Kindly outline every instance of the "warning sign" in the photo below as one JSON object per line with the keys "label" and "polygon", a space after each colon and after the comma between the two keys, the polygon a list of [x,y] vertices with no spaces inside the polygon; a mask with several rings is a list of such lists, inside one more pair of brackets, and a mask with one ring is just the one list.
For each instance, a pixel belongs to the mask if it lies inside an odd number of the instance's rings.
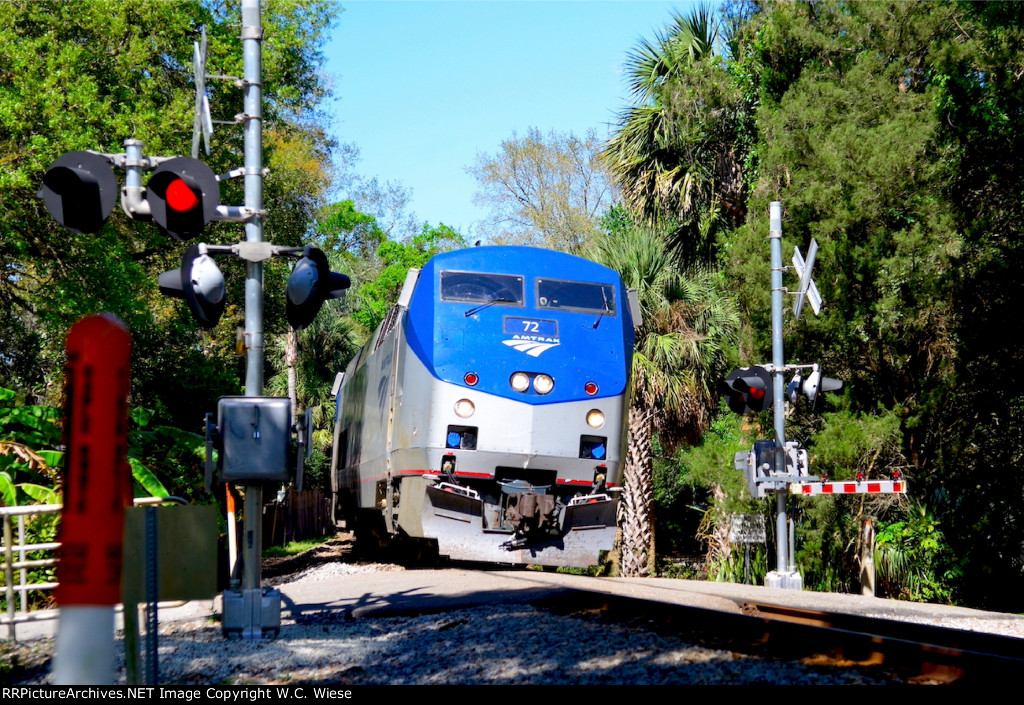
{"label": "warning sign", "polygon": [[764,515],[734,514],[730,516],[729,541],[733,543],[766,543],[766,538]]}

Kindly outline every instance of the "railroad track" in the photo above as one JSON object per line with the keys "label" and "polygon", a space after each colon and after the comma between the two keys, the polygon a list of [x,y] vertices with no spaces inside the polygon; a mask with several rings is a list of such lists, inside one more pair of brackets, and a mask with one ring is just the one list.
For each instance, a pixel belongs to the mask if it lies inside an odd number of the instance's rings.
{"label": "railroad track", "polygon": [[557,597],[536,604],[553,612],[626,623],[707,646],[765,658],[798,661],[805,664],[826,667],[854,667],[912,683],[990,683],[1015,677],[1024,667],[1024,640],[1015,638],[929,625],[795,608],[759,602],[737,601],[742,613],[738,614],[640,599],[590,593],[576,594],[569,598]]}

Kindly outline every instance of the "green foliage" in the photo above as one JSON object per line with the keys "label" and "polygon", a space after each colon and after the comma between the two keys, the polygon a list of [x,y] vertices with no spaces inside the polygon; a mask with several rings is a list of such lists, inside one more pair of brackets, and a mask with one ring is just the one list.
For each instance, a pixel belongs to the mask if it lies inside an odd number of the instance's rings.
{"label": "green foliage", "polygon": [[304,485],[307,489],[319,487],[327,493],[331,492],[331,478],[330,473],[332,460],[329,454],[324,452],[324,447],[329,444],[317,444],[315,446],[310,457],[305,460],[304,471]]}
{"label": "green foliage", "polygon": [[[37,194],[45,168],[61,153],[80,149],[119,153],[126,138],[142,140],[148,155],[188,154],[190,150],[195,96],[191,75],[193,43],[205,25],[209,38],[208,66],[211,73],[242,75],[238,3],[83,0],[75,3],[3,0],[4,23],[0,24],[0,198],[5,205],[0,218],[0,350],[0,385],[22,390],[30,404],[61,405],[64,333],[80,316],[106,310],[122,318],[133,335],[133,402],[155,409],[164,423],[195,427],[215,397],[240,391],[239,372],[233,356],[235,327],[241,317],[241,267],[228,272],[228,308],[220,326],[212,333],[200,332],[182,304],[157,294],[156,275],[180,265],[180,253],[155,226],[126,220],[117,208],[105,227],[91,236],[66,232],[47,215]],[[299,244],[329,185],[331,144],[323,131],[319,103],[327,93],[317,68],[323,60],[320,48],[337,8],[331,1],[265,0],[262,4],[265,162],[272,175],[265,184],[266,234],[278,244]],[[207,161],[216,173],[225,173],[242,162],[242,130],[218,126]],[[243,95],[228,81],[207,82],[214,119],[241,113]],[[267,265],[267,333],[283,329],[283,305],[273,304],[283,285],[282,268]],[[206,241],[237,241],[237,224],[211,223]],[[241,180],[221,182],[222,203],[242,203]]]}
{"label": "green foliage", "polygon": [[[1008,5],[945,3],[766,4],[740,31],[742,74],[757,97],[757,179],[750,198],[755,219],[720,239],[736,282],[766,280],[763,212],[770,199],[784,202],[786,231],[798,244],[815,236],[820,246],[815,275],[828,307],[821,319],[805,319],[788,349],[796,359],[810,357],[848,383],[848,408],[827,420],[814,441],[815,468],[842,477],[859,470],[886,475],[901,469],[911,480],[911,492],[931,505],[951,544],[970,555],[975,568],[959,575],[975,603],[1012,601],[1013,566],[1024,532],[1021,504],[1006,501],[1024,490],[1013,456],[1024,438],[1015,400],[1022,353],[996,330],[1021,306],[1021,288],[1004,264],[1018,257],[1022,203],[1018,163],[1003,156],[1020,147],[1022,86],[1006,74],[1006,67],[1024,65],[1024,51],[1019,43],[1021,8]],[[742,287],[757,345],[767,349],[768,287]],[[807,530],[826,534],[836,522],[809,514]],[[798,421],[811,431],[818,425],[804,415]],[[842,531],[828,540],[849,539]]]}
{"label": "green foliage", "polygon": [[[763,585],[769,567],[768,545],[762,544],[736,544],[727,557],[718,557],[709,561],[704,570],[706,579],[717,582],[744,583],[756,585]],[[749,564],[747,554],[749,548]]]}
{"label": "green foliage", "polygon": [[411,243],[402,243],[391,240],[383,241],[377,251],[381,267],[375,279],[366,282],[355,293],[359,303],[352,315],[354,320],[369,330],[374,330],[397,300],[409,270],[423,266],[434,254],[465,245],[464,240],[455,230],[443,224],[434,227],[424,224],[420,233],[412,238]]}
{"label": "green foliage", "polygon": [[[60,468],[64,453],[56,450],[62,439],[62,415],[60,410],[49,407],[19,405],[14,392],[0,388],[0,493],[6,506],[36,503],[59,503]],[[165,497],[170,494],[163,483],[171,486],[175,494],[195,500],[204,499],[202,462],[205,458],[205,441],[201,436],[168,426],[148,426],[155,414],[150,410],[134,407],[130,412],[131,426],[128,433],[128,462],[141,495]]]}
{"label": "green foliage", "polygon": [[[1020,606],[1019,548],[1024,538],[1024,479],[1017,470],[1024,441],[1024,397],[1019,393],[1024,354],[1003,330],[1024,304],[1016,262],[1021,259],[1024,175],[1019,157],[1024,141],[1024,7],[1017,3],[823,2],[742,3],[729,7],[728,56],[717,60],[679,51],[695,34],[681,22],[633,56],[634,67],[658,69],[637,76],[635,105],[626,112],[608,151],[617,161],[616,174],[650,177],[646,187],[626,191],[631,210],[651,219],[673,218],[682,225],[713,221],[713,248],[740,303],[746,326],[738,338],[740,360],[764,359],[770,352],[770,293],[766,213],[769,201],[783,202],[785,253],[815,237],[820,246],[814,276],[826,303],[821,316],[788,322],[787,362],[817,361],[825,374],[846,381],[845,393],[814,410],[797,406],[788,422],[789,433],[810,448],[813,474],[889,476],[898,471],[909,479],[912,494],[931,509],[927,521],[903,517],[896,501],[837,499],[802,503],[798,540],[807,585],[844,590],[852,586],[860,517],[872,514],[884,527],[904,522],[922,537],[933,528],[945,537],[936,550],[919,552],[914,559],[931,573],[893,571],[893,595],[903,590],[941,600],[956,596],[978,605]],[[968,557],[964,569],[949,570],[943,548]],[[689,254],[700,237],[684,237]]]}
{"label": "green foliage", "polygon": [[[896,410],[880,411],[874,414],[857,413],[844,408],[839,411],[824,414],[822,427],[812,438],[814,474],[825,474],[834,479],[850,479],[860,471],[867,477],[876,476],[880,469],[903,470],[905,462],[901,455],[902,437],[901,420]],[[849,402],[834,398],[848,408]]]}
{"label": "green foliage", "polygon": [[26,406],[17,404],[15,391],[0,388],[0,426],[0,433],[5,440],[14,440],[34,448],[55,447],[61,440],[60,409],[35,405]]}
{"label": "green foliage", "polygon": [[[864,517],[873,517],[880,522],[894,521],[905,512],[905,503],[896,497],[875,497],[821,498],[804,498],[798,502],[797,516],[799,524],[797,562],[807,586],[821,591],[848,592],[858,590],[860,523]],[[822,414],[814,429],[806,425],[802,428],[810,437],[808,444],[813,474],[834,479],[851,479],[862,473],[866,478],[898,472],[913,485],[913,478],[906,478],[909,469],[902,453],[902,424],[898,410],[877,409],[872,413],[852,411],[849,397],[829,396],[837,411]]]}
{"label": "green foliage", "polygon": [[134,428],[129,431],[129,460],[135,479],[148,494],[165,497],[171,495],[183,497],[194,503],[204,503],[209,501],[204,485],[205,437],[167,425],[150,426],[149,422],[155,415],[151,410],[133,409],[131,413]]}
{"label": "green foliage", "polygon": [[[659,552],[667,555],[672,552],[691,561],[695,556],[703,554],[698,575],[693,567],[673,568],[670,561],[663,569],[668,573],[687,573],[687,577],[692,577],[742,582],[744,578],[743,546],[735,546],[728,543],[728,528],[731,515],[759,513],[766,510],[766,505],[752,500],[743,475],[732,467],[735,452],[749,449],[756,435],[754,429],[745,426],[743,418],[727,412],[719,415],[697,445],[678,448],[673,458],[656,463],[655,494]],[[765,546],[751,546],[751,570],[754,577],[762,577],[766,569]]]}
{"label": "green foliage", "polygon": [[720,495],[714,499],[715,509],[722,518],[733,513],[749,513],[753,506],[743,474],[733,468],[733,460],[736,453],[750,448],[755,439],[750,429],[745,428],[743,418],[730,412],[720,414],[705,433],[698,445],[681,449],[677,454],[680,471],[689,481],[699,486],[720,488]]}
{"label": "green foliage", "polygon": [[963,560],[957,559],[937,521],[923,504],[910,504],[902,520],[881,525],[876,535],[875,560],[879,587],[883,595],[921,602],[953,603],[957,586],[963,578]]}
{"label": "green foliage", "polygon": [[323,540],[310,539],[310,540],[290,542],[283,546],[271,546],[264,549],[262,555],[265,557],[288,557],[296,555],[315,548],[322,544]]}
{"label": "green foliage", "polygon": [[351,252],[357,256],[371,256],[386,238],[386,234],[380,227],[375,217],[357,210],[352,200],[345,200],[325,208],[318,219],[314,231],[318,246],[326,251]]}
{"label": "green foliage", "polygon": [[27,406],[19,404],[13,391],[0,388],[0,502],[5,506],[16,506],[35,503],[60,503],[57,487],[60,479],[58,467],[63,454],[55,449],[61,442],[60,410],[37,406]]}
{"label": "green foliage", "polygon": [[711,263],[715,257],[715,235],[719,228],[739,221],[744,213],[740,144],[745,115],[742,91],[738,90],[718,53],[723,25],[705,5],[685,15],[675,15],[670,26],[655,35],[654,41],[641,40],[627,57],[626,71],[633,96],[633,104],[620,113],[617,129],[602,153],[621,191],[624,203],[637,218],[648,224],[670,224],[674,227],[673,241],[685,263]]}

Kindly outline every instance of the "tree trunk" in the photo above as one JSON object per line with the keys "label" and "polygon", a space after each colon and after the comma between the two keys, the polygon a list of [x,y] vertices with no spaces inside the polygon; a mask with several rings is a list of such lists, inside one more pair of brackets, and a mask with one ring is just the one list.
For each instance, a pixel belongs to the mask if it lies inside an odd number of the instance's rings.
{"label": "tree trunk", "polygon": [[292,411],[293,421],[297,418],[298,411],[297,407],[296,368],[298,361],[298,353],[297,334],[295,330],[290,328],[288,334],[285,355],[285,360],[288,371],[288,395]]}
{"label": "tree trunk", "polygon": [[653,530],[653,454],[651,434],[650,413],[633,407],[630,411],[629,439],[624,474],[624,488],[622,498],[622,516],[621,521],[622,539],[621,574],[625,577],[643,577],[651,574]]}

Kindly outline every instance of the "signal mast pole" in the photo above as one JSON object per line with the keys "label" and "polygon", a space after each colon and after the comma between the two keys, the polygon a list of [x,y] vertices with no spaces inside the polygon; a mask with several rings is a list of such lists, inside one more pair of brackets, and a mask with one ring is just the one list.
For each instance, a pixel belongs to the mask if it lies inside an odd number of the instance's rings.
{"label": "signal mast pole", "polygon": [[[261,50],[262,30],[260,12],[260,0],[242,0],[242,36],[244,56],[244,119],[246,124],[244,136],[244,205],[256,213],[245,225],[246,242],[263,242],[262,110],[262,75]],[[246,396],[263,396],[264,335],[263,326],[263,262],[248,261],[245,288],[245,338],[247,353]]]}
{"label": "signal mast pole", "polygon": [[[773,415],[775,435],[775,468],[786,469],[785,448],[785,419],[783,321],[784,299],[782,251],[782,202],[775,201],[770,203],[770,241],[773,369],[772,375],[773,387]],[[787,513],[788,491],[776,491],[776,570],[766,576],[766,586],[802,590],[802,577],[790,567],[789,523]]]}
{"label": "signal mast pole", "polygon": [[[245,225],[246,243],[263,243],[262,108],[262,71],[261,50],[262,32],[260,0],[242,0],[242,36],[244,64],[244,205],[256,214]],[[252,483],[244,487],[244,502],[242,608],[243,614],[241,636],[247,639],[261,639],[264,628],[263,609],[264,598],[261,587],[262,525],[262,485]],[[264,332],[263,325],[263,262],[247,260],[245,287],[245,322],[244,337],[247,357],[246,366],[245,397],[263,397]],[[277,602],[270,611],[280,613],[279,595],[275,592],[266,597]]]}

